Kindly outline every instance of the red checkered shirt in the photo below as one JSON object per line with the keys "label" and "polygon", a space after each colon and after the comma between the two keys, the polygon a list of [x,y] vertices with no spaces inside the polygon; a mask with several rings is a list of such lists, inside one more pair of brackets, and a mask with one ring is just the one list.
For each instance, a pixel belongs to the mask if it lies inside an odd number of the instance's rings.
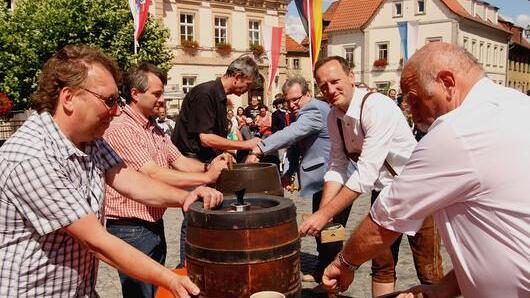
{"label": "red checkered shirt", "polygon": [[[170,165],[179,158],[181,154],[178,150],[172,143],[169,137],[159,129],[154,121],[150,121],[140,113],[134,111],[128,104],[121,115],[113,120],[104,135],[104,139],[108,142],[123,160],[127,167],[138,171],[144,165],[149,161],[153,161],[159,166],[170,169]],[[161,219],[166,209],[166,208],[149,207],[123,196],[111,187],[107,185],[106,189],[105,210],[105,216],[110,219],[127,218],[136,218],[151,222],[155,222]]]}

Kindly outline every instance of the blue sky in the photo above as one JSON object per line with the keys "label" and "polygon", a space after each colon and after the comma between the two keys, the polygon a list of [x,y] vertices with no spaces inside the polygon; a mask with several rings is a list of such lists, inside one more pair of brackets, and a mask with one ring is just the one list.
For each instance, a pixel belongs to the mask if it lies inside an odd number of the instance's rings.
{"label": "blue sky", "polygon": [[[499,13],[503,18],[524,28],[530,25],[530,0],[487,0],[485,1],[499,8]],[[286,19],[286,30],[287,34],[291,35],[295,40],[300,41],[305,37],[305,34],[298,16],[298,13],[293,0],[288,7],[288,11]],[[323,5],[325,11],[332,1],[332,0],[323,0]]]}

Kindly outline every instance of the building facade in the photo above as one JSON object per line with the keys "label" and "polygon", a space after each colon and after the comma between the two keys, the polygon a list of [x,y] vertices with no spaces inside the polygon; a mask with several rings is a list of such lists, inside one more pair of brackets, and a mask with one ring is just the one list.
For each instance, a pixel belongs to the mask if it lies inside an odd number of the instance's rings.
{"label": "building facade", "polygon": [[300,76],[306,79],[306,81],[311,82],[312,80],[312,68],[311,61],[308,48],[303,46],[290,37],[291,36],[286,35],[286,62],[285,60],[286,68],[286,74],[288,77],[295,76]]}
{"label": "building facade", "polygon": [[512,23],[504,20],[500,20],[501,23],[513,33],[509,44],[508,59],[507,86],[518,90],[526,94],[530,89],[530,44],[523,36],[524,32],[523,28],[516,26]]}
{"label": "building facade", "polygon": [[[169,78],[166,93],[169,114],[177,113],[184,95],[196,85],[222,76],[231,61],[244,54],[253,55],[252,48],[259,53],[258,45],[263,46],[263,26],[285,26],[286,2],[282,0],[215,0],[209,1],[187,0],[153,0],[150,9],[150,14],[161,20],[171,33],[167,44],[173,49],[174,58],[173,65],[168,74]],[[272,84],[271,91],[267,92],[268,76],[268,61],[264,52],[256,57],[260,67],[260,76],[249,92],[241,97],[228,96],[234,107],[248,105],[248,95],[258,95],[264,104],[270,105],[273,97],[278,91],[285,78],[285,38],[282,38],[281,55],[279,62],[279,74]]]}
{"label": "building facade", "polygon": [[399,81],[403,65],[404,52],[402,48],[398,24],[402,22],[414,22],[417,26],[417,49],[429,42],[442,41],[461,45],[477,58],[484,68],[488,76],[496,83],[506,84],[508,48],[511,32],[498,22],[498,9],[482,1],[470,0],[338,0],[334,5],[330,23],[325,30],[327,37],[327,54],[342,56],[352,61],[356,82],[363,82],[372,87],[376,87],[380,90],[386,90],[390,88],[399,89]]}

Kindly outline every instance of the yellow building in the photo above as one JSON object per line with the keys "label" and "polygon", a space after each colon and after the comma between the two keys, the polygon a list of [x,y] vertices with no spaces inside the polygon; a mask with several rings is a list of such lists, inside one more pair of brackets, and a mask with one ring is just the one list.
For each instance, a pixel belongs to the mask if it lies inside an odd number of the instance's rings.
{"label": "yellow building", "polygon": [[530,44],[523,36],[523,28],[516,26],[512,23],[504,20],[499,21],[508,28],[513,34],[510,41],[509,46],[508,61],[507,82],[506,86],[511,87],[520,91],[526,94],[530,89]]}
{"label": "yellow building", "polygon": [[[264,26],[274,26],[285,27],[285,15],[287,11],[287,2],[283,0],[213,0],[209,1],[191,0],[152,0],[150,8],[150,15],[160,19],[169,30],[170,36],[167,43],[173,50],[174,57],[173,66],[168,73],[169,77],[166,93],[166,98],[168,102],[168,114],[177,114],[181,102],[186,93],[197,84],[216,79],[224,74],[229,63],[236,58],[244,54],[251,54],[252,45],[263,45],[263,32]],[[258,59],[260,76],[249,92],[241,97],[230,95],[229,99],[235,107],[248,105],[248,95],[258,95],[263,103],[270,106],[274,95],[279,92],[285,78],[285,41],[282,37],[281,55],[279,59],[279,75],[272,84],[271,91],[267,92],[269,63],[264,52]],[[224,51],[220,48],[219,44],[224,44]]]}

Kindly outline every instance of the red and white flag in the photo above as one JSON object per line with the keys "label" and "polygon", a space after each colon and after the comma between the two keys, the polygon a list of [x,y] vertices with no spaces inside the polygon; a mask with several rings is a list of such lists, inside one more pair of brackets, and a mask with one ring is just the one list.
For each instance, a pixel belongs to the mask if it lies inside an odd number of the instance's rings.
{"label": "red and white flag", "polygon": [[129,0],[130,9],[133,17],[134,23],[134,37],[135,43],[137,43],[143,31],[145,23],[146,23],[148,15],[148,11],[150,2],[150,0]]}
{"label": "red and white flag", "polygon": [[268,26],[266,25],[263,32],[264,38],[264,47],[267,57],[269,61],[269,70],[268,83],[267,90],[270,91],[270,89],[278,71],[278,63],[280,55],[281,47],[281,43],[283,28],[279,27]]}

